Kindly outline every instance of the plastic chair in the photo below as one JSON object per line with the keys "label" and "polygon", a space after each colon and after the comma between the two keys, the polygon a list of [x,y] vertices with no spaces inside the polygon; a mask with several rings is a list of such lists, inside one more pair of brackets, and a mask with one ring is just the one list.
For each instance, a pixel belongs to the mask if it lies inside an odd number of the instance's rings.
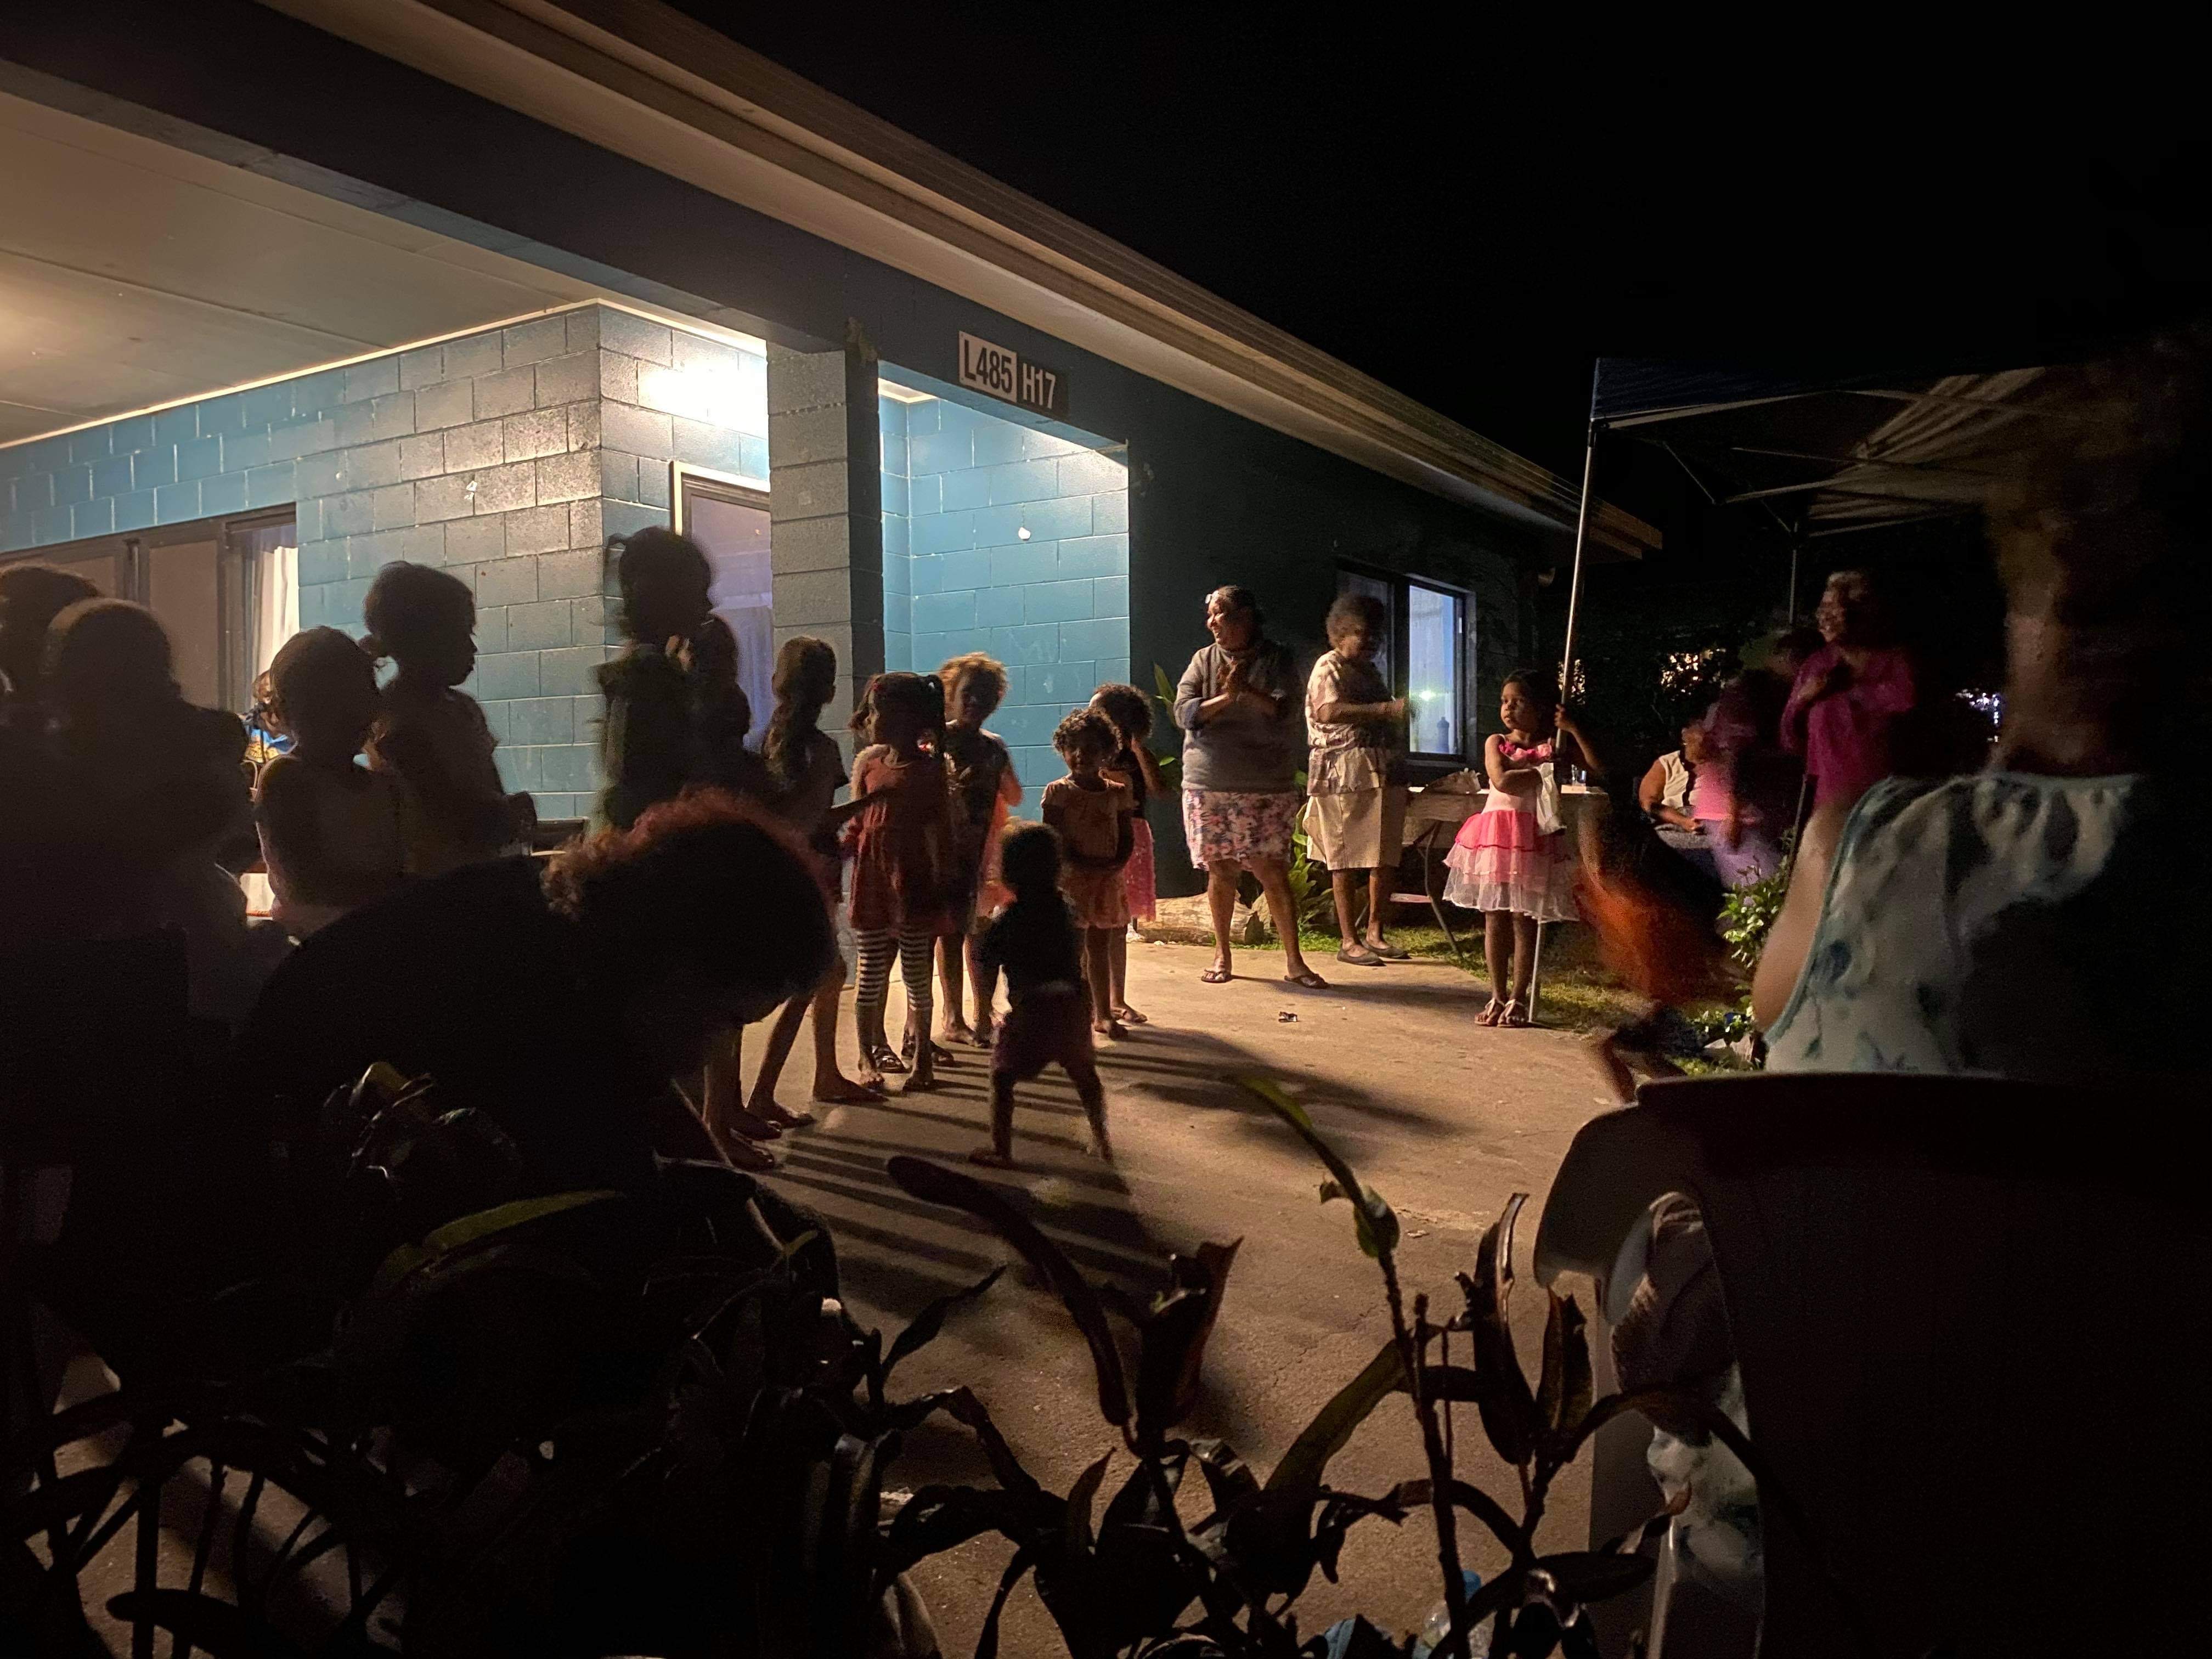
{"label": "plastic chair", "polygon": [[[2212,1335],[2198,1304],[2212,1267],[2212,1207],[2172,1122],[2193,1121],[2199,1102],[2180,1088],[2108,1093],[1971,1079],[1861,1073],[1665,1082],[1583,1127],[1555,1179],[1536,1245],[1536,1276],[1590,1273],[1619,1305],[1621,1248],[1656,1196],[1681,1191],[1702,1206],[1741,1374],[1752,1442],[1761,1457],[1767,1575],[1758,1652],[1791,1659],[2197,1650],[2210,1622],[2196,1603],[2205,1544],[2212,1541],[2212,1440],[2203,1405]],[[1646,1436],[1600,1446],[1593,1496],[1593,1534],[1625,1480]],[[1809,1538],[1788,1523],[1774,1487],[1804,1515]]]}

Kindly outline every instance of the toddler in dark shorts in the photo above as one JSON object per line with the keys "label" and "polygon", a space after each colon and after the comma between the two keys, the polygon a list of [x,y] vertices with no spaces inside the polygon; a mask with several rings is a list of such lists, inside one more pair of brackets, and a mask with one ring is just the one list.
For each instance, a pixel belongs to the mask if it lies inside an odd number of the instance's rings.
{"label": "toddler in dark shorts", "polygon": [[1056,1061],[1073,1083],[1089,1120],[1089,1152],[1111,1162],[1102,1085],[1093,1056],[1091,1007],[1078,929],[1059,885],[1060,852],[1055,832],[1041,824],[1024,826],[1007,834],[1001,852],[1001,878],[1015,898],[986,929],[977,945],[977,960],[989,970],[1004,970],[1012,1007],[997,1036],[992,1062],[993,1144],[970,1153],[974,1163],[1010,1169],[1015,1088]]}

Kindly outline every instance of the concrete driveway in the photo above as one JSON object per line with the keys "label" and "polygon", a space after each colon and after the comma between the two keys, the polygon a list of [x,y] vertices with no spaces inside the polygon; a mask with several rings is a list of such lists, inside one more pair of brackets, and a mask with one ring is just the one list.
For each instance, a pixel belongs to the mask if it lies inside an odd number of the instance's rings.
{"label": "concrete driveway", "polygon": [[[1371,1358],[1389,1332],[1378,1273],[1355,1247],[1348,1207],[1317,1202],[1322,1171],[1284,1127],[1224,1079],[1240,1072],[1272,1075],[1305,1103],[1317,1125],[1402,1218],[1401,1273],[1408,1292],[1428,1290],[1442,1314],[1461,1304],[1451,1275],[1471,1266],[1480,1234],[1516,1190],[1533,1194],[1519,1232],[1524,1274],[1542,1196],[1575,1129],[1602,1103],[1601,1084],[1577,1038],[1561,1032],[1480,1029],[1478,981],[1448,965],[1419,962],[1364,971],[1316,958],[1333,988],[1316,994],[1281,983],[1279,953],[1240,951],[1236,981],[1203,985],[1203,947],[1131,944],[1130,997],[1154,1022],[1101,1051],[1118,1162],[1109,1169],[1082,1157],[1073,1092],[1055,1073],[1025,1091],[1017,1124],[1018,1173],[989,1174],[1094,1276],[1146,1292],[1163,1283],[1166,1255],[1206,1240],[1243,1239],[1206,1365],[1206,1401],[1187,1432],[1224,1437],[1263,1475],[1319,1407]],[[782,1141],[779,1188],[824,1214],[837,1237],[854,1312],[890,1334],[929,1298],[969,1282],[1013,1253],[967,1218],[912,1201],[883,1174],[884,1159],[901,1152],[957,1162],[986,1137],[988,1057],[969,1050],[934,1095],[837,1109]],[[1119,1437],[1098,1416],[1086,1350],[1060,1305],[1024,1272],[1012,1273],[896,1376],[901,1395],[963,1382],[975,1389],[1033,1474],[1059,1492]],[[1307,1632],[1357,1609],[1395,1634],[1418,1626],[1441,1594],[1429,1521],[1416,1516],[1399,1528],[1370,1520],[1351,1534],[1338,1586],[1317,1579],[1297,1605]],[[919,1572],[949,1656],[968,1654],[1011,1548],[985,1538],[925,1564]],[[1425,1473],[1411,1409],[1399,1398],[1375,1414],[1330,1468],[1331,1484],[1370,1494]],[[924,1427],[892,1471],[896,1487],[949,1480],[988,1482],[965,1431],[946,1421]],[[1049,1617],[1025,1584],[1006,1613],[1000,1652],[1021,1659],[1064,1651]],[[1518,1510],[1517,1487],[1485,1447],[1471,1407],[1457,1421],[1461,1472]],[[1552,1548],[1583,1547],[1587,1478],[1564,1475],[1541,1537]],[[1522,1356],[1534,1357],[1544,1314],[1542,1291],[1524,1280],[1515,1297]],[[1486,1574],[1504,1556],[1478,1543],[1465,1557]],[[1202,1514],[1203,1486],[1193,1473],[1188,1509]],[[804,1084],[796,1066],[783,1094],[797,1106]],[[1115,1490],[1130,1466],[1118,1456],[1104,1490]]]}

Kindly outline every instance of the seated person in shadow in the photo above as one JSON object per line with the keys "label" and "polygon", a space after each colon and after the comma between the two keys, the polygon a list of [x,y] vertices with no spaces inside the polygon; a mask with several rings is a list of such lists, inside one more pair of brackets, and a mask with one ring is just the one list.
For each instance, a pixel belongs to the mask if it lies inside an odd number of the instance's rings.
{"label": "seated person in shadow", "polygon": [[[823,979],[836,945],[816,876],[787,830],[759,809],[718,792],[700,792],[646,810],[629,830],[604,831],[543,863],[526,856],[460,868],[347,914],[305,942],[270,982],[240,1042],[235,1061],[250,1099],[295,1121],[381,1060],[408,1077],[434,1078],[441,1107],[482,1109],[520,1149],[529,1191],[616,1188],[642,1194],[667,1191],[679,1165],[701,1164],[676,1184],[718,1211],[755,1202],[779,1237],[793,1239],[808,1225],[797,1211],[727,1167],[674,1079],[696,1075],[718,1034],[763,1017]],[[835,1257],[824,1232],[793,1259],[825,1292],[835,1291]]]}
{"label": "seated person in shadow", "polygon": [[[2203,1048],[2177,1039],[2212,998],[2212,967],[2199,952],[2169,953],[2145,971],[2142,945],[2212,904],[2212,872],[2191,851],[2202,836],[2212,732],[2204,659],[2194,632],[2212,591],[2212,500],[2203,483],[2203,458],[2212,443],[2212,334],[2201,328],[2095,369],[2079,417],[2054,421],[1991,514],[2007,606],[2008,676],[2002,737],[1990,767],[1969,776],[1883,779],[1856,799],[1825,801],[1810,818],[1788,897],[1756,970],[1753,1017],[1765,1030],[1771,1071],[1964,1073],[2034,1081],[2136,1081],[2200,1092],[2212,1067]],[[1711,1256],[1696,1206],[1678,1194],[1654,1205],[1647,1266],[1613,1344],[1624,1387],[1700,1385],[1741,1419],[1741,1395]],[[1740,1465],[1687,1434],[1657,1436],[1650,1460],[1663,1485],[1688,1484],[1694,1496],[1685,1522],[1693,1557],[1757,1576],[1757,1512]]]}
{"label": "seated person in shadow", "polygon": [[189,963],[191,1012],[198,1019],[234,1025],[287,946],[281,930],[250,926],[237,878],[218,861],[252,836],[250,790],[243,767],[246,731],[237,716],[188,703],[174,679],[169,640],[154,613],[126,601],[99,599],[76,603],[56,617],[47,633],[40,695],[48,718],[41,744],[49,817],[33,830],[47,852],[47,879],[34,888],[17,888],[10,931],[21,940],[120,939],[171,927],[182,933]]}

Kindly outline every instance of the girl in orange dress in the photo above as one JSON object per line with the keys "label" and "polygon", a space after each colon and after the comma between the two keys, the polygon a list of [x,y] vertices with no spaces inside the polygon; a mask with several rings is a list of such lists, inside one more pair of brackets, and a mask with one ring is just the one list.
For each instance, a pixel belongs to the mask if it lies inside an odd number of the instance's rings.
{"label": "girl in orange dress", "polygon": [[1066,717],[1054,732],[1054,745],[1069,766],[1069,775],[1046,787],[1042,804],[1043,822],[1059,834],[1065,851],[1060,884],[1078,926],[1084,929],[1085,972],[1093,1000],[1093,1032],[1118,1039],[1127,1033],[1115,1014],[1110,959],[1112,941],[1128,927],[1129,910],[1121,876],[1133,847],[1133,805],[1128,789],[1103,773],[1103,767],[1119,746],[1118,734],[1105,716],[1087,707]]}

